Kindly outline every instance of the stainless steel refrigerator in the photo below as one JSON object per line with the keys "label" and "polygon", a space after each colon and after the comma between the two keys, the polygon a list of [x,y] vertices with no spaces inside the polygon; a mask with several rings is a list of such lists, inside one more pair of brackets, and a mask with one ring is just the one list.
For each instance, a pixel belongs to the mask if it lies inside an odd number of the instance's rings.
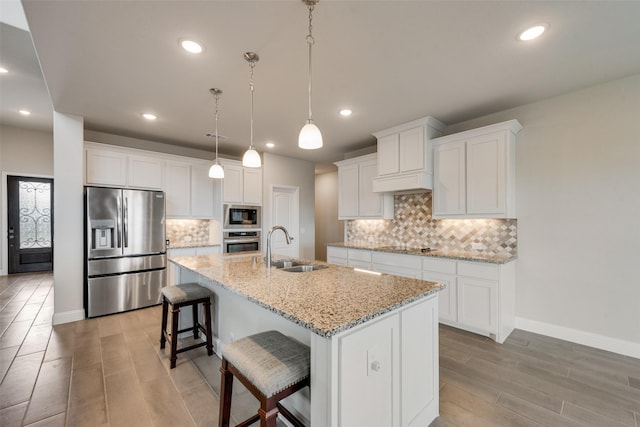
{"label": "stainless steel refrigerator", "polygon": [[160,291],[166,284],[165,197],[163,191],[154,191],[91,187],[85,187],[85,292],[84,296],[86,317],[95,317],[155,305],[161,302]]}

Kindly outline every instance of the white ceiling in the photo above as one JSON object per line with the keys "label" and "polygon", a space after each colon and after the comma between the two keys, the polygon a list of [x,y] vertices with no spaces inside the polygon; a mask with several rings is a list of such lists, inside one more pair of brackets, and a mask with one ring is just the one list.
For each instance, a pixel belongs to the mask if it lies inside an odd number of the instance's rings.
{"label": "white ceiling", "polygon": [[[221,152],[237,156],[249,145],[249,67],[242,57],[245,51],[256,51],[261,57],[255,68],[255,144],[259,151],[266,151],[265,142],[275,142],[274,153],[324,164],[342,158],[343,154],[375,143],[371,132],[427,115],[451,124],[640,72],[640,1],[321,1],[314,12],[313,101],[314,120],[324,135],[325,147],[309,152],[297,148],[297,135],[307,115],[307,9],[301,0],[264,1],[91,1],[23,0],[23,6],[55,110],[84,116],[87,129],[209,150],[213,141],[204,135],[214,130],[214,102],[208,88],[222,88],[219,133],[228,137],[221,144]],[[29,34],[2,24],[1,61],[6,66],[17,64],[25,75],[10,82],[6,74],[2,78],[2,123],[16,124],[14,110],[33,101],[34,116],[49,101],[41,99],[46,92],[33,74],[34,60],[28,53]],[[528,44],[515,40],[518,31],[538,22],[547,22],[551,29],[541,38]],[[197,57],[179,49],[178,39],[188,36],[204,43],[206,51]],[[144,122],[139,115],[148,110],[160,116],[156,122]],[[340,108],[349,107],[355,112],[348,120],[337,115]],[[41,126],[50,126],[51,118],[42,119]]]}

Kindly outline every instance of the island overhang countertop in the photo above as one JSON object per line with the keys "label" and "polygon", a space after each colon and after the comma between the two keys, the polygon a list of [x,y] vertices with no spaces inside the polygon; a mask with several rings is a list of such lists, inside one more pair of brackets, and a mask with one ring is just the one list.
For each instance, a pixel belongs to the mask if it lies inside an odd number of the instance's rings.
{"label": "island overhang countertop", "polygon": [[304,273],[288,272],[273,266],[268,270],[262,256],[254,254],[245,255],[210,255],[174,258],[169,261],[206,279],[200,283],[205,284],[210,281],[271,311],[301,326],[322,337],[327,338],[442,290],[444,284],[384,274],[374,274],[357,271],[350,267],[330,265],[316,261],[312,263],[326,265],[326,268]]}

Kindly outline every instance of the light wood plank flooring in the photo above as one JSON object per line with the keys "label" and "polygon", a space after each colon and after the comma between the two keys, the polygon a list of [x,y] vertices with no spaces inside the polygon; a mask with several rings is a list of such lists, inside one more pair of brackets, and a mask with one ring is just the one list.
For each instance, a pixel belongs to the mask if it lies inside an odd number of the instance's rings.
{"label": "light wood plank flooring", "polygon": [[[156,307],[51,327],[53,300],[52,275],[46,273],[0,276],[0,422],[0,426],[216,426],[218,420],[219,358],[207,356],[203,348],[179,355],[177,367],[171,371],[167,354],[159,349],[160,308]],[[640,427],[640,360],[517,330],[501,346],[488,339],[448,327],[440,326],[440,359],[441,415],[433,426],[617,426]],[[236,387],[232,415],[239,420],[253,413],[257,402],[241,387]]]}

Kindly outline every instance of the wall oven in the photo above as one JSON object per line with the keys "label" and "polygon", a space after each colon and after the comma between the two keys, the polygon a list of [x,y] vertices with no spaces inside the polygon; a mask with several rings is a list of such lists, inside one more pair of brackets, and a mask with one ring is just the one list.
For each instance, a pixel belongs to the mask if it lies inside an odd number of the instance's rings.
{"label": "wall oven", "polygon": [[261,227],[261,206],[249,206],[224,204],[224,222],[223,229],[235,229],[239,228],[244,229],[255,229]]}
{"label": "wall oven", "polygon": [[223,253],[237,253],[255,251],[261,251],[260,239],[260,231],[227,231],[223,233]]}

